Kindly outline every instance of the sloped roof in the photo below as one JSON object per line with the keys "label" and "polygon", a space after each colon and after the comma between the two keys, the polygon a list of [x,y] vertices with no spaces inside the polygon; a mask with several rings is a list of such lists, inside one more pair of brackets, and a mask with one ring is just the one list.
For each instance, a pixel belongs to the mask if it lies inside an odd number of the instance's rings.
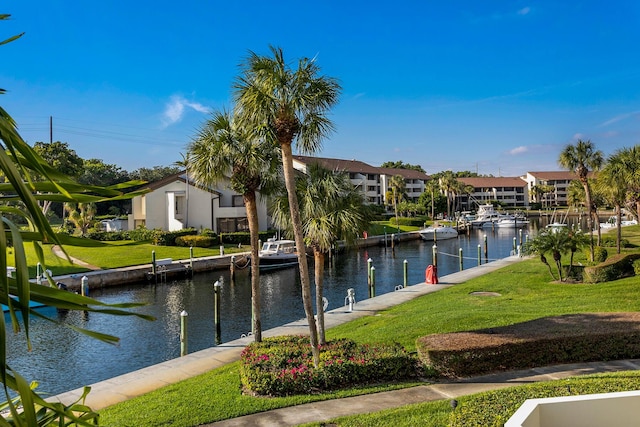
{"label": "sloped roof", "polygon": [[406,179],[417,179],[426,181],[431,178],[425,173],[420,171],[410,169],[392,168],[377,168],[380,174],[391,176],[399,175]]}
{"label": "sloped roof", "polygon": [[465,177],[463,178],[457,178],[457,180],[472,186],[476,188],[510,187],[527,187],[527,182],[519,177]]}
{"label": "sloped roof", "polygon": [[[151,182],[143,186],[143,188],[148,188],[152,191],[156,190],[174,182],[179,181],[183,183],[187,183],[187,175],[185,169],[179,172],[168,176],[162,179],[157,181]],[[203,186],[198,184],[189,176],[189,185],[195,187],[199,188],[205,191],[216,194],[220,194],[216,189],[210,186]]]}
{"label": "sloped roof", "polygon": [[292,157],[299,162],[309,165],[316,163],[325,168],[332,171],[349,172],[368,174],[380,174],[379,168],[378,168],[357,160],[347,160],[327,158],[308,156],[302,156],[296,155]]}
{"label": "sloped roof", "polygon": [[[578,178],[574,171],[537,171],[535,172],[527,172],[531,175],[538,179],[543,180],[574,180]],[[594,172],[589,170],[588,177],[594,177]]]}

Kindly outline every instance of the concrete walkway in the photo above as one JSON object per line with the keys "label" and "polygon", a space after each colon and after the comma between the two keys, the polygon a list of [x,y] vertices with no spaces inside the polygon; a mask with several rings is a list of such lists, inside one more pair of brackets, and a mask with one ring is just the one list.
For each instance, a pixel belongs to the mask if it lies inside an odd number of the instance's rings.
{"label": "concrete walkway", "polygon": [[[640,361],[634,360],[548,367],[525,371],[503,373],[453,382],[446,382],[400,390],[289,407],[210,424],[210,426],[294,426],[302,423],[324,421],[340,416],[371,412],[419,402],[451,398],[497,388],[598,372],[639,369]],[[85,401],[95,411],[203,373],[239,359],[242,349],[253,341],[252,337],[246,337],[116,377],[91,385],[92,390]],[[513,256],[442,277],[437,285],[421,283],[401,290],[357,302],[351,312],[345,306],[325,313],[325,323],[328,328],[365,316],[373,315],[377,312],[418,297],[468,280],[522,260],[519,256]],[[298,334],[308,334],[308,326],[305,318],[264,332],[263,337]],[[82,389],[77,389],[53,397],[48,400],[70,403],[77,400],[82,395]]]}

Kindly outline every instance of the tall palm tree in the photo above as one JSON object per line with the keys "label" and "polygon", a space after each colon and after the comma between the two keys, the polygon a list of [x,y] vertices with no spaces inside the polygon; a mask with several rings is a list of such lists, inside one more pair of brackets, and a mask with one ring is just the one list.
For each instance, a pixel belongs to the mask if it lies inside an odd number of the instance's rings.
{"label": "tall palm tree", "polygon": [[[317,164],[311,164],[306,175],[299,175],[296,184],[305,239],[314,252],[314,274],[316,290],[316,298],[317,326],[320,346],[326,343],[324,323],[323,304],[323,284],[325,257],[339,240],[344,240],[347,245],[354,243],[366,224],[366,216],[361,194],[352,185],[347,174],[335,173],[324,168]],[[286,230],[292,230],[288,198],[286,194],[275,199],[272,205],[272,217],[275,225]]]}
{"label": "tall palm tree", "polygon": [[591,191],[588,179],[588,174],[590,169],[595,171],[599,170],[603,163],[603,154],[600,150],[596,150],[593,143],[589,140],[586,141],[578,140],[574,146],[570,144],[565,147],[560,154],[558,161],[560,165],[566,169],[574,171],[578,179],[583,185],[585,192],[585,199],[588,216],[587,218],[590,235],[590,260],[593,261],[594,257],[593,226],[593,207],[591,195]]}
{"label": "tall palm tree", "polygon": [[622,207],[627,199],[627,195],[630,191],[630,183],[633,182],[633,176],[635,172],[636,165],[632,162],[632,158],[629,153],[630,149],[626,148],[617,151],[608,158],[607,162],[603,168],[596,181],[598,190],[602,193],[608,202],[614,205],[617,219],[616,228],[616,243],[617,253],[620,253],[622,213]]}
{"label": "tall palm tree", "polygon": [[630,210],[635,212],[636,219],[640,221],[640,145],[635,145],[635,146],[623,149],[620,154],[620,159],[624,166],[627,176],[627,201],[630,207]]}
{"label": "tall palm tree", "polygon": [[399,227],[398,216],[398,205],[401,200],[404,199],[406,191],[406,186],[404,178],[400,175],[395,175],[390,178],[389,183],[390,193],[392,205],[393,205],[396,223],[396,227]]}
{"label": "tall palm tree", "polygon": [[257,126],[265,127],[281,150],[284,178],[288,195],[294,238],[298,250],[302,297],[305,313],[309,326],[311,348],[315,364],[319,364],[319,353],[317,332],[313,312],[309,272],[305,252],[304,236],[295,186],[292,146],[295,142],[299,152],[303,154],[312,154],[320,149],[322,141],[335,127],[327,115],[331,108],[337,103],[341,88],[336,79],[320,75],[320,69],[315,59],[301,58],[295,70],[285,61],[282,49],[270,46],[271,56],[261,56],[251,51],[241,67],[242,72],[235,84],[235,94],[236,106],[244,117]]}
{"label": "tall palm tree", "polygon": [[435,198],[435,194],[439,189],[439,182],[434,179],[430,179],[425,185],[425,191],[429,192],[431,196],[431,219],[434,220],[435,218],[435,204],[434,200]]}
{"label": "tall palm tree", "polygon": [[443,173],[439,180],[439,184],[440,188],[445,194],[447,198],[447,218],[451,218],[452,203],[456,190],[458,186],[458,182],[454,175],[452,171],[448,170]]}
{"label": "tall palm tree", "polygon": [[251,270],[252,308],[252,333],[256,342],[262,341],[262,332],[260,310],[259,263],[259,227],[257,203],[257,194],[266,195],[275,187],[274,178],[278,176],[279,154],[273,145],[265,144],[260,136],[256,134],[237,117],[227,112],[213,112],[211,116],[204,124],[188,147],[188,156],[190,160],[191,172],[195,182],[203,186],[215,185],[228,179],[231,189],[242,195],[246,210],[250,234],[252,266]]}

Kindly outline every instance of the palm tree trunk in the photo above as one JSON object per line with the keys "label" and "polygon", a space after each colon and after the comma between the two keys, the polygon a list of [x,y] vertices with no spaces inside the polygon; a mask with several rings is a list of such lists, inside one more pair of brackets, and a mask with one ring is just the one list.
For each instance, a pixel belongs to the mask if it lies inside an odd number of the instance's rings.
{"label": "palm tree trunk", "polygon": [[260,280],[259,267],[259,223],[258,219],[256,197],[255,192],[244,193],[244,201],[246,209],[250,234],[251,254],[251,281],[252,333],[255,342],[262,342],[261,317],[261,307],[260,288],[259,284]]}
{"label": "palm tree trunk", "polygon": [[319,345],[323,345],[326,344],[323,300],[323,279],[325,255],[319,248],[314,248],[314,270],[315,276],[316,298],[317,324]]}
{"label": "palm tree trunk", "polygon": [[310,279],[308,265],[305,248],[304,238],[296,191],[292,149],[290,143],[281,143],[281,148],[284,177],[288,195],[294,238],[297,247],[303,304],[309,327],[311,348],[315,366],[319,365],[319,359],[318,336],[314,316],[311,295]]}
{"label": "palm tree trunk", "polygon": [[616,210],[616,216],[617,220],[616,229],[616,244],[617,254],[621,254],[621,228],[622,216],[621,205],[617,204],[615,208]]}
{"label": "palm tree trunk", "polygon": [[594,254],[593,221],[593,209],[591,199],[590,189],[589,188],[588,183],[586,179],[582,182],[585,192],[585,201],[588,213],[587,221],[590,239],[590,261],[593,262],[594,260]]}

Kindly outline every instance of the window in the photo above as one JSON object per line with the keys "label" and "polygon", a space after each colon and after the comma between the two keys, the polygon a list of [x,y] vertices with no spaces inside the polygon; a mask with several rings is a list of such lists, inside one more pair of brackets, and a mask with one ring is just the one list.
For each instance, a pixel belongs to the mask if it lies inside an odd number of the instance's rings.
{"label": "window", "polygon": [[217,218],[217,227],[218,233],[228,233],[241,232],[248,231],[248,221],[246,217],[241,218]]}
{"label": "window", "polygon": [[244,201],[243,196],[239,195],[234,195],[232,198],[232,206],[235,207],[240,207],[244,206]]}

